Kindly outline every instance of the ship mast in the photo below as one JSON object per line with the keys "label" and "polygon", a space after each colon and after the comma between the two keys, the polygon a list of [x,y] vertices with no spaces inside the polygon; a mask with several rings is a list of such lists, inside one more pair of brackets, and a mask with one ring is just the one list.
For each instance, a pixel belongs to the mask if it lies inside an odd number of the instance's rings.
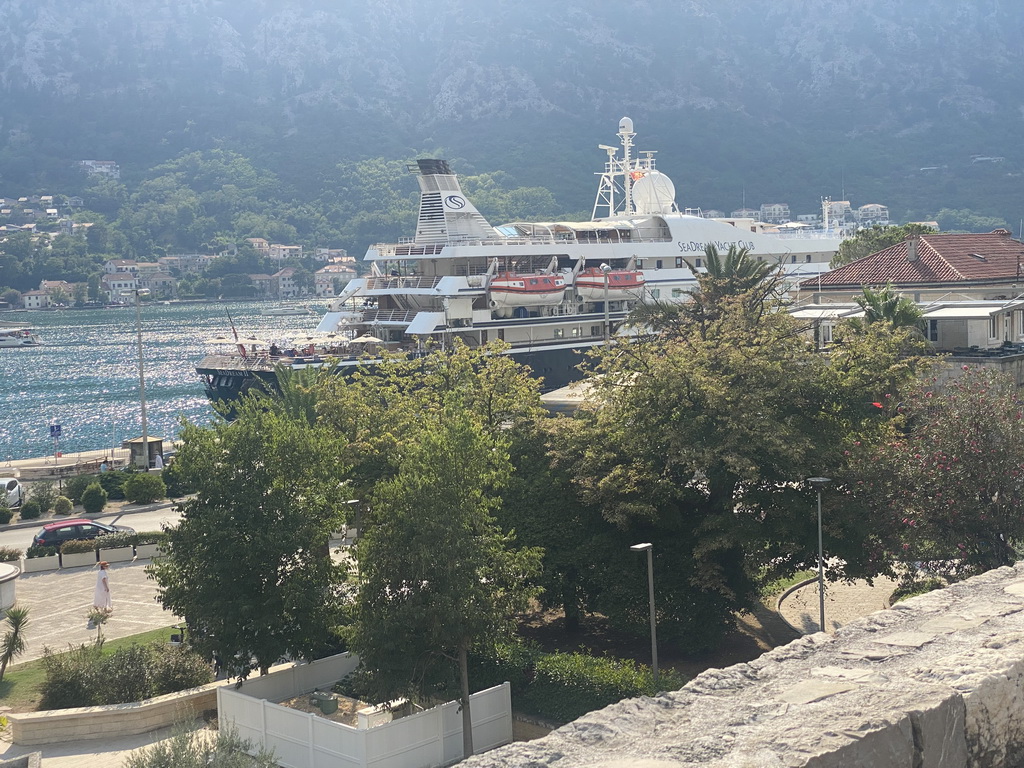
{"label": "ship mast", "polygon": [[[591,219],[599,219],[599,211],[605,211],[605,217],[609,218],[618,214],[628,216],[636,213],[632,197],[632,188],[634,180],[632,174],[634,170],[632,157],[633,139],[636,135],[633,129],[633,120],[624,116],[619,123],[619,136],[623,151],[622,160],[615,158],[619,148],[603,144],[598,147],[607,152],[608,158],[600,181]],[[616,192],[620,185],[623,192],[622,211],[617,210]]]}

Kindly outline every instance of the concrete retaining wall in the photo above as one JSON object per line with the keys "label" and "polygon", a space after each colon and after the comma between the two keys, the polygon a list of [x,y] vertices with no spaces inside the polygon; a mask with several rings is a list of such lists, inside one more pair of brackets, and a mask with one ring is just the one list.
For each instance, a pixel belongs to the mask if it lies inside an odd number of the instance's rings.
{"label": "concrete retaining wall", "polygon": [[468,768],[532,768],[555,764],[560,768],[692,767],[735,768],[996,768],[1024,765],[1024,565],[999,569],[941,591],[915,598],[847,625],[833,635],[811,634],[767,653],[752,662],[703,673],[679,691],[625,701],[589,714],[537,741],[510,745],[461,763]]}
{"label": "concrete retaining wall", "polygon": [[233,683],[224,679],[198,688],[126,704],[76,708],[27,713],[8,714],[13,743],[20,745],[37,745],[89,739],[103,739],[142,733],[172,725],[186,719],[192,719],[204,711],[217,709],[217,688]]}

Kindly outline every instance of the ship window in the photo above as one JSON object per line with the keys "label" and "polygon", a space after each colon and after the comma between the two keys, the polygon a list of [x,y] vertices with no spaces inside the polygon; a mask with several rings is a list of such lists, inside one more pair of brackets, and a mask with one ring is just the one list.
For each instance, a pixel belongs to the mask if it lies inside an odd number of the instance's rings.
{"label": "ship window", "polygon": [[603,331],[602,326],[598,325],[592,325],[590,329],[590,335],[594,337],[603,336]]}
{"label": "ship window", "polygon": [[681,257],[677,257],[676,260],[676,267],[678,268],[682,268],[683,266],[683,258]]}
{"label": "ship window", "polygon": [[682,288],[672,288],[671,292],[672,298],[678,298],[683,295],[684,292]]}
{"label": "ship window", "polygon": [[810,263],[812,260],[812,256],[809,254],[807,254],[805,258],[806,263]]}
{"label": "ship window", "polygon": [[796,255],[792,255],[791,258],[791,263],[796,263],[796,259],[797,259]]}
{"label": "ship window", "polygon": [[582,336],[582,328],[578,326],[572,328],[572,335],[575,339]]}
{"label": "ship window", "polygon": [[644,262],[642,259],[638,259],[636,263],[638,269],[643,269],[643,266]]}
{"label": "ship window", "polygon": [[695,261],[695,266],[698,267],[702,267],[702,260],[698,257]]}
{"label": "ship window", "polygon": [[656,260],[656,264],[654,268],[659,269],[663,268],[663,264],[662,260],[658,259],[660,260]]}
{"label": "ship window", "polygon": [[554,328],[554,338],[559,339],[564,338],[564,329],[560,328]]}
{"label": "ship window", "polygon": [[660,289],[656,288],[652,288],[650,291],[650,295],[652,299],[660,299]]}

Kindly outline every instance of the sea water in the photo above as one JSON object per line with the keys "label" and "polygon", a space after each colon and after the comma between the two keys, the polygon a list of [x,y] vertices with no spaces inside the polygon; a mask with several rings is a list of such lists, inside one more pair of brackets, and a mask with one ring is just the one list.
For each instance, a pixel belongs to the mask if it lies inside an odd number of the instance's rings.
{"label": "sea water", "polygon": [[[43,346],[0,350],[0,461],[82,451],[119,447],[122,441],[141,436],[138,340],[135,306],[121,308],[0,313],[0,320],[32,326],[41,338]],[[208,343],[216,336],[232,337],[232,321],[240,336],[252,336],[285,345],[297,337],[311,333],[319,322],[319,315],[267,316],[260,313],[265,303],[241,302],[233,303],[177,304],[144,303],[140,312],[148,436],[172,439],[178,434],[182,417],[196,423],[207,423],[215,416],[194,365],[213,350],[232,351],[234,347]],[[51,425],[60,425],[60,437],[55,442],[51,437]]]}

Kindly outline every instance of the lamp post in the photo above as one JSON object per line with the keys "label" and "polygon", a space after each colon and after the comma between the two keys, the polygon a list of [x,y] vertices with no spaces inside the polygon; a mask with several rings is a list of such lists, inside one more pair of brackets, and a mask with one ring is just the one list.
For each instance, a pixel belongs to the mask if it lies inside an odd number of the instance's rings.
{"label": "lamp post", "polygon": [[818,575],[819,597],[819,630],[825,632],[824,588],[823,565],[822,522],[822,513],[821,498],[822,490],[832,483],[831,478],[819,477],[812,477],[807,480],[808,484],[812,486],[817,492],[817,524],[818,546]]}
{"label": "lamp post", "polygon": [[148,430],[145,389],[144,362],[142,340],[142,332],[140,296],[149,295],[149,289],[142,289],[136,288],[123,293],[123,295],[134,295],[136,315],[136,327],[140,396],[142,440],[142,451],[145,470],[149,472],[149,463]]}
{"label": "lamp post", "polygon": [[609,288],[609,274],[611,267],[608,263],[603,263],[599,266],[603,274],[604,303],[604,339],[605,343],[609,342],[611,333],[610,330],[610,319],[608,298]]}
{"label": "lamp post", "polygon": [[659,676],[656,630],[655,598],[654,591],[653,560],[652,552],[654,546],[650,543],[640,543],[629,547],[632,552],[647,552],[647,561],[649,596],[652,654],[652,669],[654,682],[657,683]]}

